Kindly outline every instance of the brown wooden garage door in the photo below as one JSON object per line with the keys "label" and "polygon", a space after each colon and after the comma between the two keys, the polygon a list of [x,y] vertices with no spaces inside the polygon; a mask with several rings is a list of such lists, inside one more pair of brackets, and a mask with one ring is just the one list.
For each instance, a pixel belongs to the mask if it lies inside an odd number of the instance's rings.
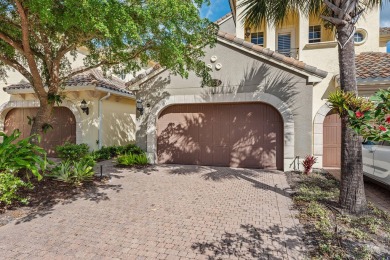
{"label": "brown wooden garage door", "polygon": [[334,167],[338,168],[341,167],[341,120],[338,114],[332,112],[327,115],[324,121],[323,128],[323,167]]}
{"label": "brown wooden garage door", "polygon": [[[68,108],[62,107],[57,107],[59,108],[54,108],[52,118],[50,123],[53,127],[53,130],[49,130],[42,138],[41,146],[47,151],[49,156],[56,156],[55,152],[55,148],[57,145],[61,145],[67,142],[76,143],[76,125],[75,118],[73,114]],[[28,115],[31,119],[36,116],[38,109],[36,108],[16,108],[9,111],[6,116],[5,123],[5,133],[9,134],[13,132],[15,129],[19,129],[22,133],[21,138],[25,138],[30,135],[31,127],[28,123]]]}
{"label": "brown wooden garage door", "polygon": [[244,104],[199,104],[177,105],[169,107],[160,114],[157,125],[158,137],[157,144],[158,162],[161,163],[240,167],[271,169],[283,169],[283,121],[277,110],[267,104],[259,103],[246,103]]}

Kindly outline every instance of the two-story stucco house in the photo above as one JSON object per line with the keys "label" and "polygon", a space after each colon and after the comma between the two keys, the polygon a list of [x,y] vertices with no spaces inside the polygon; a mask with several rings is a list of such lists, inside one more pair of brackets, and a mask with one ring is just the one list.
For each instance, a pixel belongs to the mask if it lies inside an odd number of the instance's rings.
{"label": "two-story stucco house", "polygon": [[[206,50],[205,61],[212,70],[213,86],[201,87],[200,79],[191,73],[188,79],[184,79],[158,66],[145,72],[128,83],[128,88],[137,92],[137,99],[143,99],[146,109],[144,115],[138,115],[136,140],[139,145],[146,150],[152,162],[258,168],[288,170],[295,158],[313,154],[319,158],[317,167],[338,167],[340,163],[340,121],[327,104],[327,95],[338,87],[338,46],[334,31],[327,29],[318,17],[306,17],[298,13],[290,14],[283,25],[277,26],[265,23],[255,28],[246,27],[245,22],[239,19],[241,11],[235,7],[235,0],[231,0],[232,12],[217,21],[220,27],[217,46]],[[379,29],[379,9],[374,9],[365,15],[358,24],[354,37],[356,45],[359,89],[363,95],[369,95],[380,87],[388,87],[390,78],[389,65],[390,56],[385,53],[386,44],[389,39],[388,29]]]}

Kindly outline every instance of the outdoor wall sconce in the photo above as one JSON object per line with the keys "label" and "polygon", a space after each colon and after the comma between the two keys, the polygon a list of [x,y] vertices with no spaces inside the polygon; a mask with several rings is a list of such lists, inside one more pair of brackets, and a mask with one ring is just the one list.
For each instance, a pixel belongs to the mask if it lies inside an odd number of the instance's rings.
{"label": "outdoor wall sconce", "polygon": [[142,99],[138,99],[137,102],[136,107],[140,114],[141,115],[143,115],[144,109],[143,105],[143,101]]}
{"label": "outdoor wall sconce", "polygon": [[87,115],[89,115],[89,108],[86,101],[85,100],[84,98],[81,103],[80,107],[84,114],[85,113]]}
{"label": "outdoor wall sconce", "polygon": [[246,27],[245,30],[245,37],[248,38],[251,34],[251,28],[250,27]]}

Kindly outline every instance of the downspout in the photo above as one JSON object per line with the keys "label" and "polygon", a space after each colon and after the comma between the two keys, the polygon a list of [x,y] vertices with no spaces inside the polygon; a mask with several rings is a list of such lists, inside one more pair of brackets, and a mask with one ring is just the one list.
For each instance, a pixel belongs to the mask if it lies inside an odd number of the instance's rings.
{"label": "downspout", "polygon": [[102,142],[103,130],[102,126],[103,122],[102,113],[102,101],[106,100],[107,99],[111,96],[111,93],[108,93],[108,94],[100,99],[98,103],[98,108],[99,120],[98,137],[98,148],[101,149],[102,147]]}

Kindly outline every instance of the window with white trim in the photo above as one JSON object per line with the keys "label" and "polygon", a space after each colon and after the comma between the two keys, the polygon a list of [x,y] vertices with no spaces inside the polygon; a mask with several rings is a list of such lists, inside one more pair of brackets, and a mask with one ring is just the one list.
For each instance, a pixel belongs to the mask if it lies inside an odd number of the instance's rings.
{"label": "window with white trim", "polygon": [[319,25],[315,25],[317,26],[309,26],[309,43],[316,43],[321,42],[321,26]]}
{"label": "window with white trim", "polygon": [[360,32],[356,32],[354,36],[354,41],[355,43],[359,43],[363,42],[365,38],[364,34]]}
{"label": "window with white trim", "polygon": [[264,33],[262,32],[254,32],[256,33],[251,33],[251,43],[255,44],[256,45],[264,46]]}

